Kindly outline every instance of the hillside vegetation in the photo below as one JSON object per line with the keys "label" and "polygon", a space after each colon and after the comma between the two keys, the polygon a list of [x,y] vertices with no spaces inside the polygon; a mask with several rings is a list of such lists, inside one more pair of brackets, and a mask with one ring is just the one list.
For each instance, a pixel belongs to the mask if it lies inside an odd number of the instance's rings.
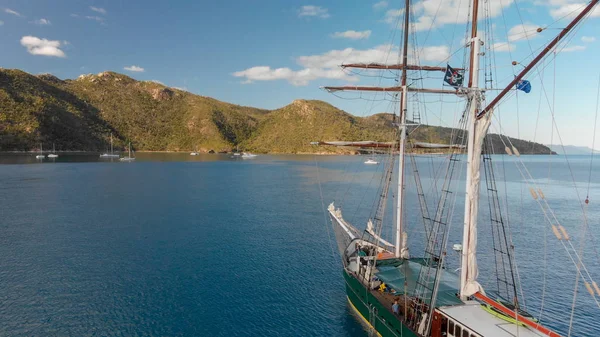
{"label": "hillside vegetation", "polygon": [[[230,151],[236,148],[263,153],[346,153],[353,150],[328,147],[317,147],[310,145],[310,141],[327,140],[365,140],[390,141],[394,139],[395,131],[390,114],[380,114],[364,118],[353,116],[322,101],[297,100],[286,106],[272,111],[231,104],[148,81],[137,81],[127,76],[112,72],[84,75],[74,80],[62,80],[50,75],[32,75],[19,70],[0,69],[0,151],[26,151],[38,149],[41,142],[46,149],[55,144],[57,150],[84,151],[103,151],[108,147],[110,134],[113,134],[115,148],[123,148],[130,140],[134,149],[150,151]],[[411,137],[418,141],[448,143],[453,129],[424,125],[412,132]],[[511,139],[521,153],[531,153],[534,143]],[[502,140],[496,135],[491,135],[495,149],[503,150]],[[535,143],[535,153],[550,153],[548,147]]]}

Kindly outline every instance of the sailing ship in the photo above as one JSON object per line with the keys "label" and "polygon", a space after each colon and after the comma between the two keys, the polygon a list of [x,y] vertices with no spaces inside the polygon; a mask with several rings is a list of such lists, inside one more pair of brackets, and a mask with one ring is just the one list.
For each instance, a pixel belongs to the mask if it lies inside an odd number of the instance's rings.
{"label": "sailing ship", "polygon": [[[487,133],[495,110],[500,103],[523,84],[528,73],[564,40],[583,19],[589,16],[600,0],[594,0],[582,6],[581,12],[546,45],[532,61],[516,74],[509,84],[488,102],[485,97],[486,87],[480,87],[480,59],[484,40],[478,31],[478,17],[483,10],[478,0],[471,0],[468,35],[465,50],[465,69],[409,64],[410,0],[405,0],[401,62],[397,64],[367,63],[348,63],[341,67],[375,70],[396,70],[400,72],[399,86],[388,87],[349,86],[325,87],[330,92],[353,90],[392,93],[399,102],[400,108],[394,124],[397,130],[397,139],[391,142],[365,141],[317,141],[312,145],[348,146],[365,149],[389,149],[390,156],[398,156],[398,161],[391,159],[386,163],[376,209],[368,221],[365,230],[360,230],[343,217],[342,210],[332,203],[327,208],[333,227],[342,262],[346,293],[349,304],[362,318],[371,332],[384,337],[398,336],[463,337],[488,336],[561,336],[526,311],[518,292],[511,238],[504,223],[489,157],[485,150]],[[405,225],[405,161],[415,159],[407,148],[443,149],[449,153],[444,181],[436,208],[430,215],[418,177],[415,183],[425,229],[424,255],[417,257],[411,257]],[[409,92],[457,95],[465,100],[466,106],[459,122],[461,133],[453,135],[450,145],[415,142],[409,135],[411,124],[407,119]],[[477,249],[478,221],[482,158],[486,178],[485,182],[490,200],[490,214],[493,232],[496,275],[505,276],[497,279],[498,289],[484,289],[478,280]],[[453,249],[460,254],[460,269],[454,272],[445,268],[448,239],[448,224],[453,215],[451,200],[458,195],[451,191],[451,180],[456,179],[457,163],[466,157],[466,182],[462,244],[455,244]],[[444,81],[453,89],[429,89],[412,87],[407,80],[409,71],[440,71],[445,73]],[[396,197],[393,242],[386,241],[382,232],[390,190]],[[600,288],[591,278],[580,257],[574,253],[573,261],[580,278],[591,296],[600,296]],[[548,224],[558,240],[566,246],[569,236],[564,227],[556,223]],[[531,195],[543,205],[545,198],[541,190],[531,189]],[[519,150],[508,144],[504,150],[510,155],[519,156]],[[468,86],[461,84],[468,73]],[[397,185],[393,186],[393,176],[397,174]]]}
{"label": "sailing ship", "polygon": [[113,149],[113,141],[112,132],[110,135],[110,153],[105,153],[100,155],[100,158],[119,158],[119,156],[118,154],[114,154]]}
{"label": "sailing ship", "polygon": [[54,152],[56,152],[55,149],[55,145],[53,142],[53,149],[51,154],[48,154],[48,158],[56,158],[60,157]]}
{"label": "sailing ship", "polygon": [[136,158],[131,156],[131,142],[129,142],[128,147],[128,155],[127,157],[123,157],[119,159],[120,161],[127,162],[135,161]]}
{"label": "sailing ship", "polygon": [[38,155],[36,155],[36,159],[44,159],[45,157],[45,155],[43,153],[43,147],[41,142],[40,145],[40,154]]}

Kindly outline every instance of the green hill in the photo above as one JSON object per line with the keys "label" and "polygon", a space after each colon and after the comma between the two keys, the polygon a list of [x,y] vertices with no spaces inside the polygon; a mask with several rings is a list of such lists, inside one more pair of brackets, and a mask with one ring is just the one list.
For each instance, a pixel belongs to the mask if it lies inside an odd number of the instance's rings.
{"label": "green hill", "polygon": [[4,151],[33,149],[39,147],[39,143],[55,143],[58,150],[73,150],[100,151],[106,148],[110,132],[115,138],[115,146],[122,148],[129,139],[136,149],[152,151],[166,150],[173,151],[197,149],[204,152],[210,149],[228,151],[235,144],[249,137],[258,125],[259,119],[269,111],[234,105],[171,88],[152,82],[136,81],[124,75],[106,71],[95,75],[83,75],[75,80],[62,80],[50,75],[34,76],[18,70],[0,70],[0,150]]}
{"label": "green hill", "polygon": [[[353,150],[330,147],[317,147],[310,145],[310,141],[327,140],[362,140],[393,141],[395,133],[391,114],[380,114],[364,118],[353,116],[323,101],[297,100],[285,107],[271,111],[226,103],[148,81],[137,81],[127,76],[112,72],[84,75],[74,80],[62,80],[50,75],[32,75],[19,70],[0,69],[0,151],[27,151],[37,149],[42,142],[47,149],[55,142],[57,150],[86,151],[102,151],[107,148],[109,136],[113,134],[116,148],[124,148],[127,142],[131,141],[135,149],[150,151],[230,151],[235,148],[264,153],[345,153]],[[424,125],[411,131],[411,136],[418,141],[448,143],[453,129]],[[511,139],[521,153],[530,153],[534,143]],[[535,143],[535,153],[550,153],[548,147]],[[502,151],[500,136],[490,135],[494,141],[494,148]]]}

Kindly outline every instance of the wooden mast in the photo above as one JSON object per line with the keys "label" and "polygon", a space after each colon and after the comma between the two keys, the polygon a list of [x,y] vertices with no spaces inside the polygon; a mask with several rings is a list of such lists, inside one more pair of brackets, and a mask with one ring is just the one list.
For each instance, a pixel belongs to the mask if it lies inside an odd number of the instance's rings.
{"label": "wooden mast", "polygon": [[[404,160],[406,137],[406,125],[407,103],[407,67],[403,65],[402,70],[401,80],[402,96],[400,102],[400,119],[399,130],[400,134],[399,155],[398,181],[397,194],[397,208],[395,252],[396,257],[401,257],[401,252],[406,247],[402,247],[403,225],[403,201],[404,171]],[[407,66],[408,62],[408,45],[409,31],[410,9],[410,0],[405,0],[405,13],[403,37],[402,64]]]}
{"label": "wooden mast", "polygon": [[504,90],[489,103],[477,116],[477,118],[481,118],[485,114],[495,107],[500,100],[512,89],[513,89],[518,82],[549,52],[582,20],[599,2],[600,0],[592,0],[573,20],[569,25],[560,32],[543,50],[537,55],[535,59],[528,64],[509,84]]}

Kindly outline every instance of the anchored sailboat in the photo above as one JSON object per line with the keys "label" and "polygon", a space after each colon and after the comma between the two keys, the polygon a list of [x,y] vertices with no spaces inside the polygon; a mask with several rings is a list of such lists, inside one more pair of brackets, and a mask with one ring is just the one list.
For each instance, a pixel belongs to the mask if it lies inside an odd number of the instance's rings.
{"label": "anchored sailboat", "polygon": [[119,158],[119,156],[118,154],[114,154],[113,149],[113,139],[112,134],[111,132],[110,139],[110,153],[105,153],[100,155],[100,158]]}
{"label": "anchored sailboat", "polygon": [[40,154],[38,155],[36,155],[36,159],[44,159],[45,157],[45,155],[43,153],[43,146],[41,142],[40,145]]}
{"label": "anchored sailboat", "polygon": [[120,161],[127,162],[135,161],[136,158],[131,156],[131,142],[129,142],[128,151],[128,155],[127,157],[123,157],[119,159]]}
{"label": "anchored sailboat", "polygon": [[53,149],[51,154],[48,154],[48,158],[56,158],[60,157],[55,153],[55,145],[53,142]]}
{"label": "anchored sailboat", "polygon": [[[400,105],[397,122],[397,142],[361,141],[314,141],[312,145],[347,146],[362,148],[388,148],[390,155],[399,155],[396,172],[394,159],[387,160],[377,208],[363,232],[343,218],[342,210],[331,203],[328,208],[343,266],[343,274],[349,303],[364,319],[371,330],[381,336],[428,336],[432,337],[517,336],[561,336],[543,325],[522,306],[517,287],[511,240],[504,223],[485,137],[488,132],[495,109],[509,93],[519,87],[527,74],[594,9],[600,0],[595,0],[582,7],[581,11],[528,65],[524,67],[504,89],[487,104],[484,94],[486,90],[479,85],[480,49],[484,42],[478,31],[478,15],[484,12],[477,0],[471,1],[468,65],[463,69],[409,64],[408,49],[411,0],[405,0],[401,64],[360,63],[344,64],[342,68],[354,68],[376,70],[401,70],[399,86],[387,87],[347,86],[324,88],[331,92],[354,90],[391,93],[398,98]],[[449,152],[445,176],[436,210],[430,215],[417,174],[415,179],[425,231],[425,254],[417,258],[410,255],[408,244],[409,239],[405,229],[405,161],[415,159],[405,151],[412,148],[443,149]],[[467,101],[460,123],[461,133],[453,135],[449,144],[418,143],[412,140],[409,134],[411,124],[407,120],[409,92],[456,95]],[[492,296],[478,281],[477,247],[478,224],[482,155],[490,206],[497,274],[504,276],[498,279],[497,297]],[[459,274],[445,268],[448,227],[453,214],[452,203],[457,194],[451,191],[453,179],[457,180],[457,162],[464,160],[466,148],[466,182],[462,244],[455,245],[455,250],[461,254]],[[445,72],[445,81],[453,90],[410,87],[408,80],[408,71],[430,72],[437,71]],[[394,242],[386,241],[381,234],[390,190],[396,193]],[[594,289],[600,293],[579,256],[575,254],[573,261],[590,294],[594,297]],[[564,227],[552,224],[552,229],[558,239],[563,241],[570,239]],[[507,154],[520,155],[514,146],[507,146]],[[542,191],[531,190],[535,199],[544,198]],[[468,72],[468,86],[462,87],[464,72]],[[394,173],[397,177],[396,189],[391,185]]]}

